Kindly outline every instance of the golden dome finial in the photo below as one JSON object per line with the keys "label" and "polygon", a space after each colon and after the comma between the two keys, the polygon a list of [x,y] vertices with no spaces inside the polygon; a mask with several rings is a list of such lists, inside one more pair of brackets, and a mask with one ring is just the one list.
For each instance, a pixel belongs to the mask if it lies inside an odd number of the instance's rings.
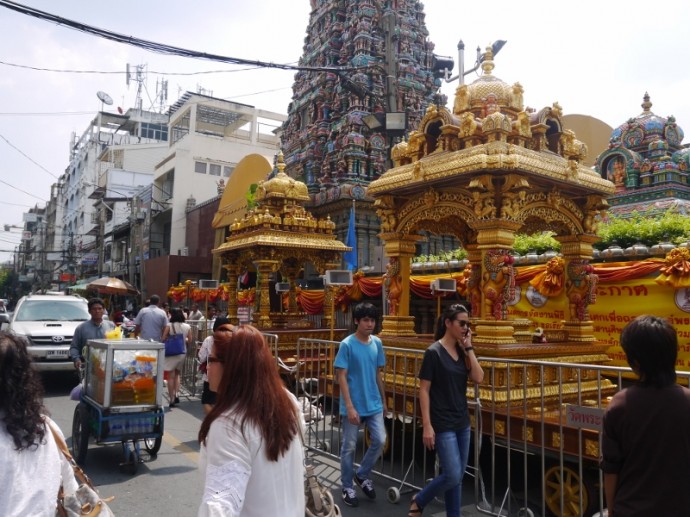
{"label": "golden dome finial", "polygon": [[277,157],[276,164],[279,173],[285,172],[284,171],[286,167],[284,160],[284,156],[282,150],[279,150]]}
{"label": "golden dome finial", "polygon": [[651,110],[652,104],[650,100],[650,97],[648,93],[649,92],[645,92],[641,106],[642,107],[644,112],[650,112]]}
{"label": "golden dome finial", "polygon": [[492,70],[494,69],[493,51],[491,46],[487,46],[486,51],[484,55],[484,59],[482,62],[482,68],[485,75],[491,75]]}

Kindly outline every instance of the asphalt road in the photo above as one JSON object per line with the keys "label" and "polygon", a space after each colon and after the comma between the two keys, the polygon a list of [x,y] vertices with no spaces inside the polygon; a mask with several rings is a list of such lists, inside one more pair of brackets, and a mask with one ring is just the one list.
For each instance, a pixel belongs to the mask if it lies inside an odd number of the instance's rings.
{"label": "asphalt road", "polygon": [[[142,456],[143,461],[134,476],[118,466],[123,459],[121,444],[99,446],[91,441],[84,466],[85,470],[104,497],[116,496],[110,505],[116,515],[151,517],[157,515],[169,517],[195,516],[202,493],[202,481],[198,472],[199,447],[197,436],[203,413],[199,398],[181,397],[181,403],[165,415],[165,429],[161,449],[154,459],[144,452]],[[377,499],[372,501],[360,494],[360,507],[352,508],[344,505],[340,499],[339,478],[339,464],[328,457],[311,455],[316,467],[317,473],[324,484],[331,487],[335,499],[345,517],[367,517],[406,516],[411,493],[403,489],[400,502],[393,505],[386,500],[386,489],[397,484],[388,479],[374,477]],[[76,402],[69,399],[70,390],[77,384],[76,374],[44,374],[45,404],[51,415],[61,428],[71,447],[72,421]],[[476,510],[474,503],[474,490],[472,478],[466,478],[463,494],[463,516],[487,515]],[[439,517],[445,515],[442,504],[435,501],[423,515]]]}

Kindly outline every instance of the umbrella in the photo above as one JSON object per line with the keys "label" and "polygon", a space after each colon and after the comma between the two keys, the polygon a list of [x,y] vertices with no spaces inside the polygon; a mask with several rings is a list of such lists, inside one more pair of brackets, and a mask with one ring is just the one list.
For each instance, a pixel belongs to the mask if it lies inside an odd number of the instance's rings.
{"label": "umbrella", "polygon": [[87,288],[96,290],[100,293],[122,295],[135,295],[140,292],[133,286],[127,282],[121,279],[113,277],[103,277],[91,282],[87,286]]}

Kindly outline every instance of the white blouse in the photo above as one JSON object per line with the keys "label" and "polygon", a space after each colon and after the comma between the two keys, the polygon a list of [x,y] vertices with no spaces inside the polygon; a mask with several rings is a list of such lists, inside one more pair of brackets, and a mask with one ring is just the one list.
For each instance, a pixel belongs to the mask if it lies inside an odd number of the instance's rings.
{"label": "white blouse", "polygon": [[[305,516],[304,471],[304,454],[302,442],[299,436],[295,436],[288,450],[276,463],[267,459],[260,430],[247,422],[243,435],[235,415],[229,410],[211,424],[205,445],[201,444],[200,459],[200,471],[204,480],[204,491],[198,513],[198,517],[261,517],[272,516],[301,517]],[[300,417],[301,432],[305,429],[295,396],[289,394]]]}

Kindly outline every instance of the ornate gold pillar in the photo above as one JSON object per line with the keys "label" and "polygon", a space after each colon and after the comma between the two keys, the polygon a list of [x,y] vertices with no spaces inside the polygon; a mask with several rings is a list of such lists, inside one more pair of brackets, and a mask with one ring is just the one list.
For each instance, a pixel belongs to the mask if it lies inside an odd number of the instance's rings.
{"label": "ornate gold pillar", "polygon": [[481,308],[479,318],[477,322],[473,342],[480,345],[498,346],[515,344],[514,328],[510,321],[505,314],[505,309],[511,289],[511,282],[514,282],[514,271],[510,254],[515,238],[515,233],[521,224],[512,221],[491,219],[493,220],[479,221],[474,225],[477,232],[477,249],[481,254]]}
{"label": "ornate gold pillar", "polygon": [[388,297],[394,310],[383,316],[381,335],[398,336],[415,336],[414,325],[414,317],[410,316],[410,282],[411,260],[416,251],[416,242],[422,237],[418,235],[407,235],[401,236],[396,233],[386,233],[379,236],[383,239],[386,255],[390,256],[391,274],[387,273],[389,285]]}
{"label": "ornate gold pillar", "polygon": [[272,260],[256,260],[254,263],[259,274],[259,285],[257,290],[260,295],[259,318],[254,320],[258,328],[268,328],[272,327],[272,322],[270,318],[270,294],[269,290],[270,274],[278,269],[278,261]]}
{"label": "ornate gold pillar", "polygon": [[228,277],[228,317],[233,325],[239,324],[237,294],[238,292],[237,288],[237,284],[239,273],[239,266],[236,259],[230,258],[225,266],[224,266],[227,271]]}
{"label": "ornate gold pillar", "polygon": [[593,235],[584,234],[575,236],[558,236],[554,238],[561,243],[561,252],[566,264],[566,306],[564,310],[566,318],[563,322],[568,341],[583,342],[595,342],[593,323],[589,317],[588,305],[595,302],[597,282],[598,278],[592,272],[590,261],[593,256],[593,249],[592,244],[599,239]]}

